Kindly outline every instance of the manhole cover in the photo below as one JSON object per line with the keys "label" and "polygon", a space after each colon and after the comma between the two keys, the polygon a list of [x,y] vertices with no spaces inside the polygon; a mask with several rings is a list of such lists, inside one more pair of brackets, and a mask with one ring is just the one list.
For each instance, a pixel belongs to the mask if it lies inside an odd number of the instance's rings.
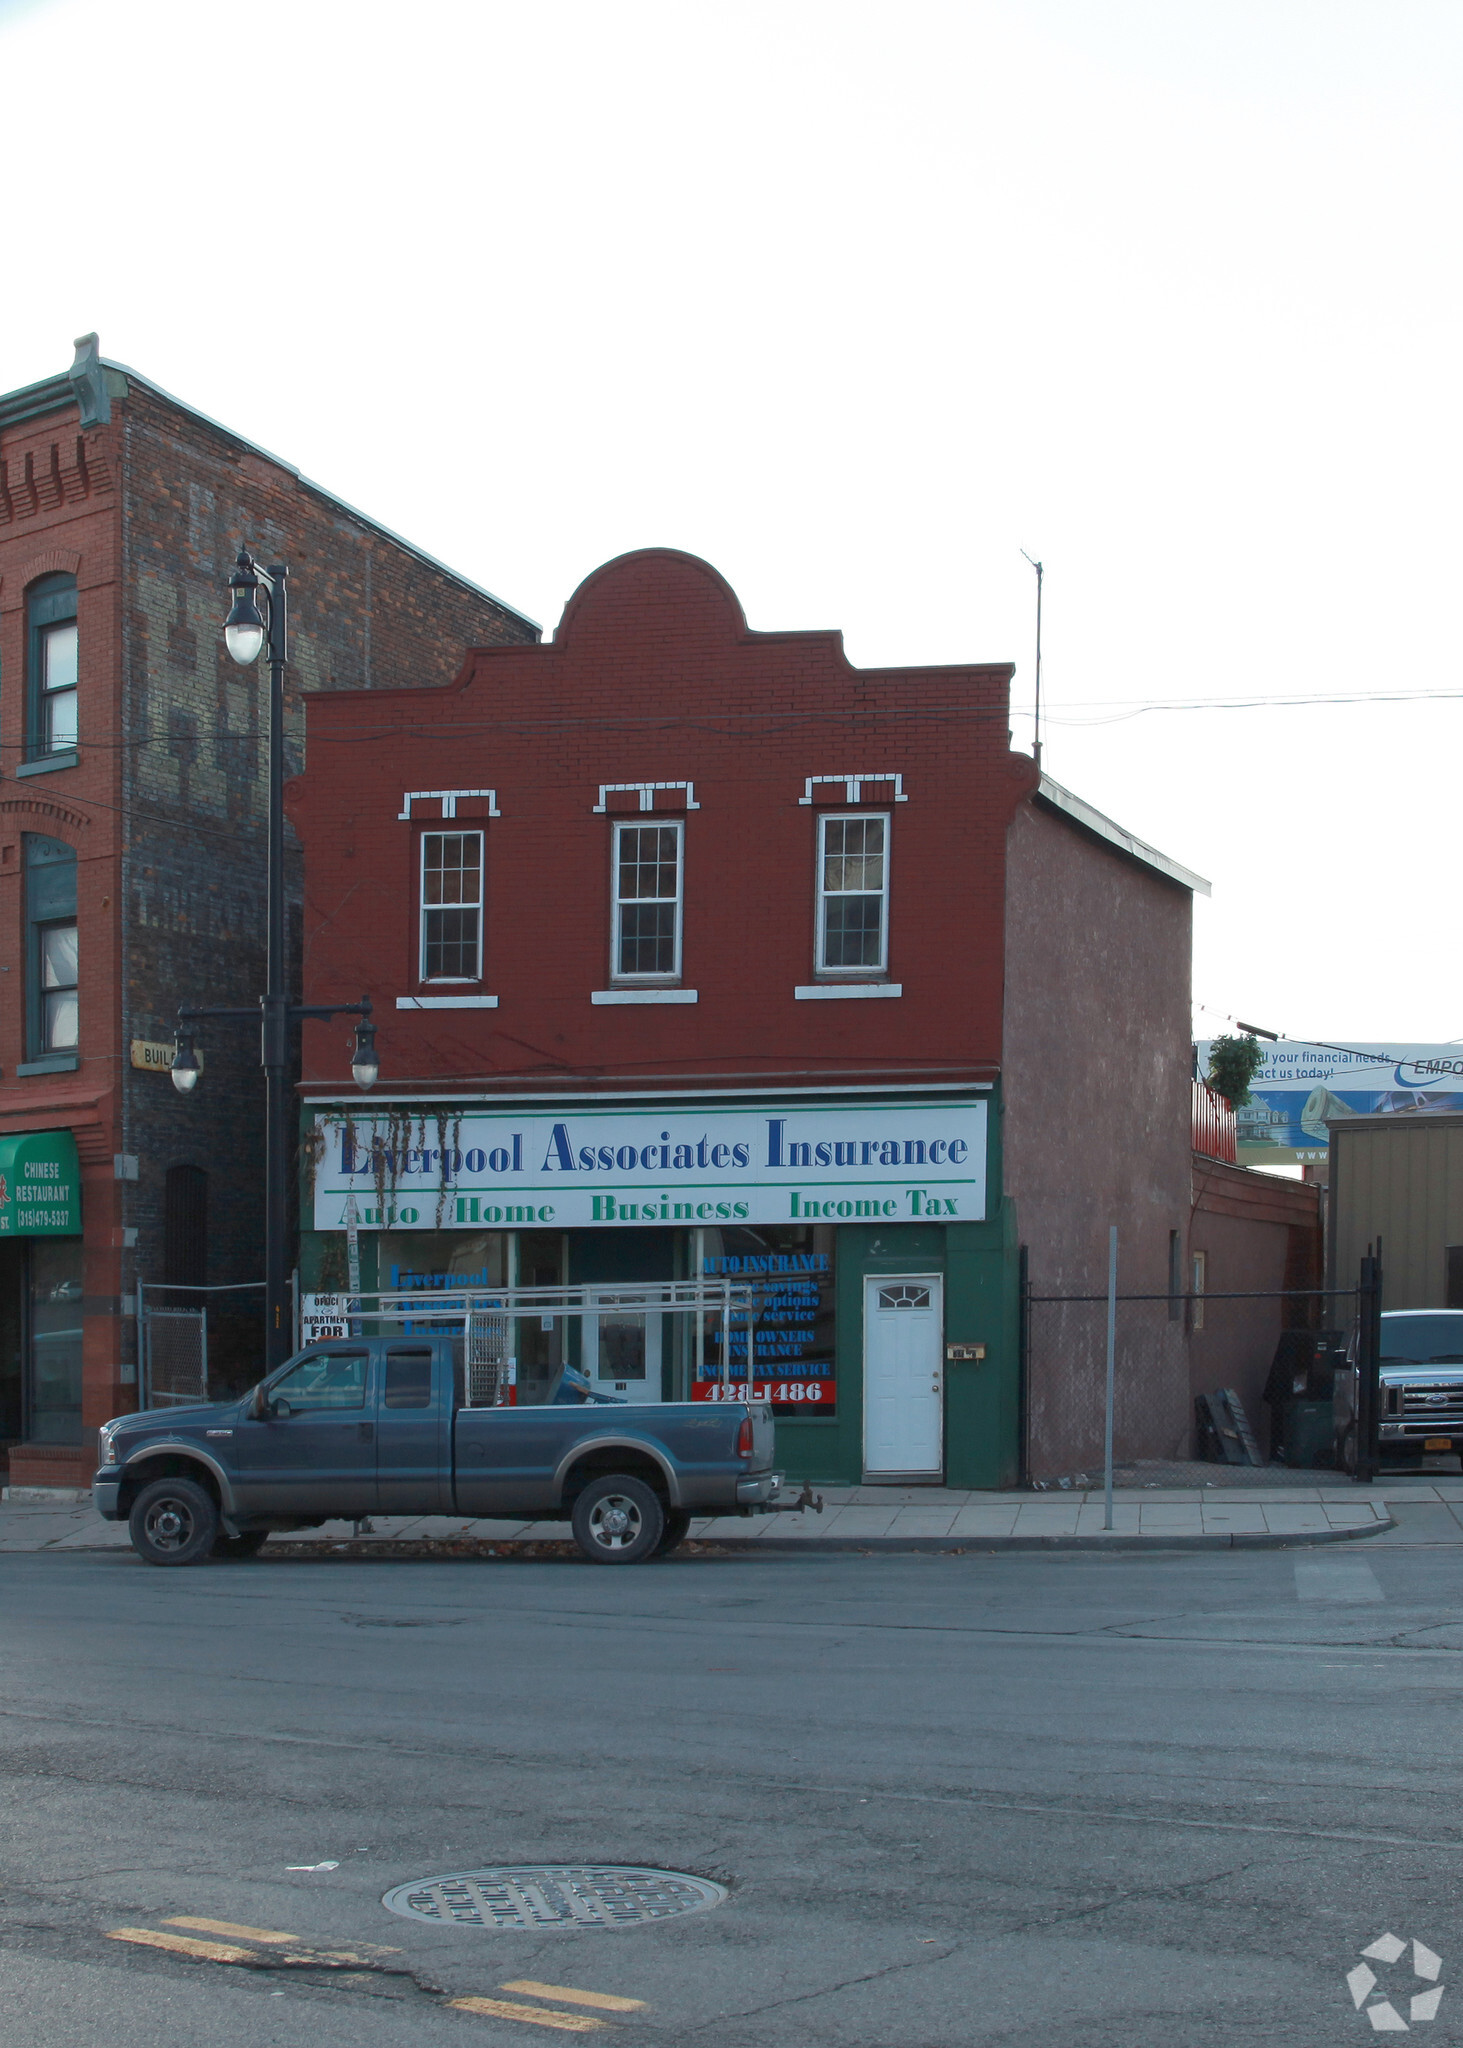
{"label": "manhole cover", "polygon": [[504,1866],[426,1878],[395,1887],[384,1895],[383,1904],[394,1913],[441,1925],[452,1924],[489,1929],[541,1929],[559,1927],[615,1927],[640,1925],[716,1906],[728,1896],[725,1886],[688,1874],[635,1866]]}

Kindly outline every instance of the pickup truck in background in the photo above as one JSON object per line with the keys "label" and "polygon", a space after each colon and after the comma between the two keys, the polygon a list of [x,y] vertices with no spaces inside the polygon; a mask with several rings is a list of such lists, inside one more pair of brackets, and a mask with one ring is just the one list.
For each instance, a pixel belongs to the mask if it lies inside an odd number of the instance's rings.
{"label": "pickup truck in background", "polygon": [[[1380,1317],[1378,1444],[1381,1464],[1387,1469],[1417,1468],[1427,1457],[1463,1453],[1463,1309],[1383,1311]],[[1334,1415],[1337,1465],[1349,1474],[1357,1470],[1357,1339],[1353,1332],[1346,1367],[1336,1374]]]}
{"label": "pickup truck in background", "polygon": [[567,1520],[583,1556],[597,1563],[628,1564],[665,1554],[683,1540],[692,1516],[766,1513],[781,1481],[773,1471],[774,1427],[770,1407],[748,1402],[625,1404],[594,1394],[580,1375],[564,1367],[540,1406],[466,1406],[462,1338],[449,1336],[335,1339],[310,1345],[238,1401],[144,1412],[109,1421],[100,1431],[92,1501],[106,1520],[126,1519],[137,1555],[155,1565],[194,1565],[212,1556],[253,1557],[270,1533],[371,1516],[452,1514],[474,1519]]}

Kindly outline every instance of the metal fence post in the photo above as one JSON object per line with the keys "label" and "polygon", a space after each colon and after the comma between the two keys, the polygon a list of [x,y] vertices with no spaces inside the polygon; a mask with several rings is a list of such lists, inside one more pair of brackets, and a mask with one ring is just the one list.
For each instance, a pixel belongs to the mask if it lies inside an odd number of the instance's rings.
{"label": "metal fence post", "polygon": [[1358,1305],[1356,1457],[1356,1482],[1371,1483],[1376,1479],[1379,1466],[1380,1389],[1379,1384],[1382,1281],[1381,1240],[1362,1259],[1357,1299]]}
{"label": "metal fence post", "polygon": [[1031,1327],[1031,1286],[1029,1268],[1029,1247],[1021,1245],[1018,1254],[1018,1483],[1023,1487],[1029,1486],[1031,1475],[1029,1416],[1029,1394]]}
{"label": "metal fence post", "polygon": [[1104,1530],[1113,1528],[1113,1458],[1114,1436],[1116,1306],[1117,1292],[1118,1226],[1110,1226],[1107,1311],[1106,1383],[1104,1432],[1105,1498]]}

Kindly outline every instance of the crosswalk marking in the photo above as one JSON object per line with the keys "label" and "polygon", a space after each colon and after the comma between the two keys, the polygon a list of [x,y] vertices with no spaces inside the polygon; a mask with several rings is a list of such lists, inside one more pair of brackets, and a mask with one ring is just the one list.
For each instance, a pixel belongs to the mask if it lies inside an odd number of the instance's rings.
{"label": "crosswalk marking", "polygon": [[1370,1564],[1363,1559],[1326,1559],[1295,1560],[1294,1571],[1297,1598],[1304,1601],[1324,1601],[1348,1604],[1382,1602],[1385,1596]]}
{"label": "crosswalk marking", "polygon": [[251,1963],[257,1960],[255,1952],[219,1942],[205,1941],[186,1936],[149,1929],[123,1927],[108,1931],[107,1938],[152,1947],[195,1958],[224,1963]]}
{"label": "crosswalk marking", "polygon": [[563,2031],[587,2032],[602,2029],[606,2022],[583,2014],[566,2013],[504,2000],[477,1996],[466,1996],[447,2001],[453,2008],[484,2015],[524,2022]]}
{"label": "crosswalk marking", "polygon": [[544,1998],[556,1998],[572,2003],[609,2011],[626,2012],[645,2010],[645,2002],[636,1999],[530,1980],[513,1980],[499,1985],[501,1990],[532,1995]]}
{"label": "crosswalk marking", "polygon": [[301,1938],[292,1933],[261,1929],[198,1916],[171,1916],[165,1920],[165,1925],[255,1942],[271,1944],[296,1942]]}

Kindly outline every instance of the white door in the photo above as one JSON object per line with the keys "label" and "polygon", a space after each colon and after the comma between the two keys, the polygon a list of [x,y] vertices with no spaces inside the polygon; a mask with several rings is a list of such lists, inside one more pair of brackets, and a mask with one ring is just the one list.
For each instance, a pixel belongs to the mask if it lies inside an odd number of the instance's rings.
{"label": "white door", "polygon": [[938,1277],[866,1278],[864,1329],[865,1333],[864,1470],[870,1476],[938,1477],[943,1467],[943,1334],[942,1281]]}
{"label": "white door", "polygon": [[598,1316],[585,1319],[595,1347],[592,1382],[596,1390],[626,1403],[659,1403],[662,1399],[661,1342],[662,1316],[658,1309],[646,1309],[646,1290],[641,1290],[620,1301],[612,1291],[597,1296]]}

